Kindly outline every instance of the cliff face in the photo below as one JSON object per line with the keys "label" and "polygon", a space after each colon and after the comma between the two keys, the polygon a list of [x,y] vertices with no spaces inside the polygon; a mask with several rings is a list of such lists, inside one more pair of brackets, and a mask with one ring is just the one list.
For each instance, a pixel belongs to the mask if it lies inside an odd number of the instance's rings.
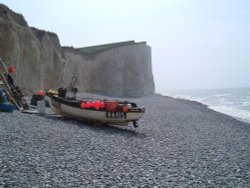
{"label": "cliff face", "polygon": [[154,85],[151,64],[151,48],[144,43],[130,43],[132,44],[124,45],[96,53],[92,54],[86,54],[82,53],[74,54],[66,48],[64,48],[63,53],[67,60],[65,70],[70,71],[64,75],[69,76],[71,72],[77,73],[77,76],[81,81],[79,86],[89,92],[97,93],[112,96],[110,95],[119,96],[143,96],[154,93]]}
{"label": "cliff face", "polygon": [[61,77],[62,67],[61,49],[57,35],[55,34],[28,27],[28,26],[22,15],[17,14],[13,12],[6,7],[2,5],[0,7],[0,56],[7,65],[11,64],[15,66],[17,72],[12,75],[18,85],[23,88],[26,92],[30,93],[35,91],[40,88],[49,87],[55,86],[58,82],[62,81]]}
{"label": "cliff face", "polygon": [[78,87],[80,91],[89,92],[114,96],[143,96],[154,93],[154,84],[151,66],[151,48],[144,43],[136,43],[132,42],[116,44],[104,49],[93,52],[87,52],[83,50],[65,47],[61,47],[57,35],[53,33],[44,31],[29,27],[22,15],[17,14],[13,12],[5,6],[0,4],[0,56],[4,61],[8,65],[12,64],[16,68],[16,72],[13,77],[18,85],[25,90],[28,95],[39,89],[57,88],[63,85],[66,86],[70,83],[71,76],[78,76]]}

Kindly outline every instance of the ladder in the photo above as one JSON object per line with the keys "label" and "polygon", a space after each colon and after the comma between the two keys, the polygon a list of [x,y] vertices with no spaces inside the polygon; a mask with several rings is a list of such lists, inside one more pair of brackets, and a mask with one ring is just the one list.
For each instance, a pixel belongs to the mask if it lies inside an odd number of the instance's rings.
{"label": "ladder", "polygon": [[5,64],[1,58],[0,59],[0,87],[4,89],[5,91],[5,93],[9,101],[13,103],[17,108],[18,110],[22,111],[24,110],[23,99],[22,97],[18,96],[18,93],[20,93],[20,91],[17,91],[17,90],[14,86],[9,83],[8,79],[8,75],[9,73],[7,68]]}

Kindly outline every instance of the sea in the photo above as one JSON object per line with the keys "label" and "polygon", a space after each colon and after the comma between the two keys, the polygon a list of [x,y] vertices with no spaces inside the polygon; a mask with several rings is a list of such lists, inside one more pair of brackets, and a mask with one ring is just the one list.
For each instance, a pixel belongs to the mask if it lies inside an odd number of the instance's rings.
{"label": "sea", "polygon": [[172,97],[177,98],[184,99],[192,101],[196,101],[206,105],[211,109],[220,112],[234,117],[239,120],[249,123],[250,123],[250,87],[248,88],[235,88],[217,89],[213,89],[191,90],[186,90],[164,91],[159,92],[163,95]]}

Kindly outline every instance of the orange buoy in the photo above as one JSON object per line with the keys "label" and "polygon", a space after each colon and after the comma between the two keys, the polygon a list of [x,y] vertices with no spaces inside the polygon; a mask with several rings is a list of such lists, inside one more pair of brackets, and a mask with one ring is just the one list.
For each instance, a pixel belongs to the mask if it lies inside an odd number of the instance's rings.
{"label": "orange buoy", "polygon": [[122,111],[126,113],[130,110],[129,109],[127,105],[125,105],[122,107]]}
{"label": "orange buoy", "polygon": [[95,108],[96,110],[100,110],[100,101],[99,100],[95,102]]}

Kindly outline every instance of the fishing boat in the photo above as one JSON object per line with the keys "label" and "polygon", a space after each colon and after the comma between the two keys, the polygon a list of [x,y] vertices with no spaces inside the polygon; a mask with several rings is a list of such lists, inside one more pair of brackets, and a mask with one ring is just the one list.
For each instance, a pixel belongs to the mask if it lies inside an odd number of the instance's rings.
{"label": "fishing boat", "polygon": [[145,108],[141,108],[137,107],[136,103],[126,101],[106,100],[101,100],[90,98],[82,98],[81,100],[77,100],[76,97],[67,97],[64,91],[63,95],[60,90],[56,91],[49,90],[47,93],[52,111],[57,114],[67,117],[75,118],[89,121],[98,122],[106,124],[110,124],[122,126],[127,126],[131,122],[133,123],[134,127],[138,127],[137,121],[142,117],[145,112]]}

